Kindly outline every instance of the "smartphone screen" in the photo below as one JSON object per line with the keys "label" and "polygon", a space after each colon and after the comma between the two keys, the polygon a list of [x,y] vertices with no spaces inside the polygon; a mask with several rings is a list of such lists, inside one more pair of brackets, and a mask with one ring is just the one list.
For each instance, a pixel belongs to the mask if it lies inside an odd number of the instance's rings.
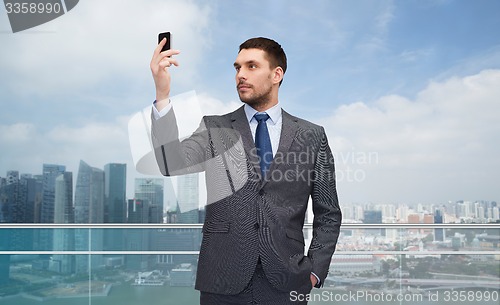
{"label": "smartphone screen", "polygon": [[165,38],[167,39],[166,43],[163,47],[161,51],[162,52],[170,49],[171,47],[171,33],[169,32],[163,32],[158,35],[158,43],[160,43],[163,38]]}

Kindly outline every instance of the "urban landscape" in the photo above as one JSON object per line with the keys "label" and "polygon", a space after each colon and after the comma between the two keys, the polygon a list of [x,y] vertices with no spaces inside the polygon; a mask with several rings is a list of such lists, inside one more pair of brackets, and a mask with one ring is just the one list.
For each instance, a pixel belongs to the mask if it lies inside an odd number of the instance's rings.
{"label": "urban landscape", "polygon": [[[198,295],[194,288],[198,250],[201,244],[204,209],[200,207],[198,174],[177,177],[176,191],[170,180],[161,178],[135,178],[133,199],[126,196],[126,164],[108,163],[101,170],[81,161],[76,178],[61,165],[44,163],[41,174],[24,174],[12,169],[0,181],[0,304],[36,304],[50,300],[50,304],[66,304],[64,300],[72,297],[72,304],[86,304],[90,297],[93,304],[111,304],[126,296],[128,304],[140,304],[144,301],[165,300],[164,304],[196,304]],[[342,304],[384,302],[435,304],[457,301],[474,304],[498,304],[500,285],[500,220],[498,202],[482,200],[458,200],[453,202],[426,204],[342,204],[343,226],[340,239],[324,287],[307,296],[290,296],[297,299],[307,298],[312,305],[333,301]],[[311,224],[307,224],[304,231],[306,240],[310,239]]]}

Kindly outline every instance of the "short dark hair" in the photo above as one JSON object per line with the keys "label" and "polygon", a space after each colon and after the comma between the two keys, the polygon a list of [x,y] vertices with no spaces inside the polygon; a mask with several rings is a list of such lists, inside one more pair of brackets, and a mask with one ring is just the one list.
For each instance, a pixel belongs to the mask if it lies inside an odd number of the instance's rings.
{"label": "short dark hair", "polygon": [[[281,67],[283,69],[283,73],[285,73],[287,68],[287,60],[286,55],[283,49],[280,44],[273,40],[268,38],[260,37],[251,38],[242,43],[239,47],[239,52],[243,49],[251,49],[253,48],[263,50],[267,56],[266,56],[270,63],[271,68]],[[283,80],[281,80],[280,83],[281,84]]]}

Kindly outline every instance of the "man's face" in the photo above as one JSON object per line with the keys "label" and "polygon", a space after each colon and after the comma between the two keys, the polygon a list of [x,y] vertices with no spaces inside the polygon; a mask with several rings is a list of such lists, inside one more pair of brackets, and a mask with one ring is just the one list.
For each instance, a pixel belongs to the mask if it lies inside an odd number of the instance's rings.
{"label": "man's face", "polygon": [[239,53],[235,61],[234,66],[236,70],[236,82],[238,94],[241,101],[250,105],[253,106],[269,102],[273,85],[273,69],[271,69],[269,61],[267,60],[265,51],[253,48],[251,49],[242,49]]}

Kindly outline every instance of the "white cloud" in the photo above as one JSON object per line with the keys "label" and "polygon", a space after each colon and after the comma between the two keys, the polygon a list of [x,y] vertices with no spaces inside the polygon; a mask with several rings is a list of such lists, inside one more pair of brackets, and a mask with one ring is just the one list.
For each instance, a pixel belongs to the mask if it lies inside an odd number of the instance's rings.
{"label": "white cloud", "polygon": [[[500,111],[500,70],[485,70],[477,74],[461,78],[455,77],[442,82],[432,82],[412,100],[397,95],[385,96],[370,104],[359,102],[339,107],[332,116],[323,121],[331,140],[331,145],[336,153],[339,172],[358,169],[367,175],[363,181],[340,181],[340,193],[344,187],[347,198],[366,200],[427,200],[453,198],[460,196],[471,199],[498,199],[498,188],[493,186],[500,164],[498,157],[500,150],[500,121],[497,116]],[[358,164],[345,157],[349,154],[367,154],[374,153],[379,157],[370,164]]]}
{"label": "white cloud", "polygon": [[404,62],[416,62],[426,58],[433,54],[434,50],[431,48],[422,48],[424,49],[410,50],[406,50],[402,52],[399,56],[400,59]]}
{"label": "white cloud", "polygon": [[198,95],[198,99],[202,113],[206,115],[219,115],[231,112],[242,106],[242,102],[232,101],[225,103],[218,99],[211,96],[206,93],[201,93]]}
{"label": "white cloud", "polygon": [[[0,168],[6,170],[18,170],[22,173],[41,174],[43,163],[52,163],[65,165],[68,171],[73,171],[75,180],[78,170],[79,160],[83,160],[92,166],[102,169],[106,163],[127,163],[127,175],[128,195],[133,197],[134,178],[141,176],[135,170],[129,143],[128,124],[131,116],[123,116],[104,122],[90,120],[81,124],[73,122],[55,126],[45,131],[39,129],[32,123],[16,123],[9,125],[0,125],[0,143],[2,143]],[[225,103],[205,93],[196,95],[200,115],[195,118],[187,118],[193,131],[198,125],[202,114],[223,114],[234,110],[242,104],[235,102]],[[4,176],[5,172],[0,172],[0,176]],[[149,116],[149,108],[145,111]]]}
{"label": "white cloud", "polygon": [[150,79],[149,62],[157,42],[157,33],[170,30],[173,34],[173,47],[183,49],[183,71],[177,75],[177,81],[188,83],[196,81],[195,67],[204,51],[210,47],[210,37],[209,26],[211,10],[208,6],[197,6],[191,1],[167,1],[163,0],[130,2],[115,0],[105,1],[89,0],[81,2],[71,11],[65,15],[48,23],[28,31],[15,34],[2,35],[2,55],[0,59],[3,77],[12,91],[18,94],[51,96],[55,93],[66,92],[78,92],[78,89],[87,88],[105,81],[118,79],[139,82],[145,78]]}
{"label": "white cloud", "polygon": [[391,23],[394,18],[394,12],[396,8],[392,0],[387,0],[389,1],[377,2],[372,12],[369,12],[369,16],[373,19],[366,24],[367,28],[365,29],[368,34],[357,47],[361,52],[371,54],[386,49],[387,34]]}
{"label": "white cloud", "polygon": [[30,140],[35,132],[35,125],[28,123],[17,123],[12,125],[0,125],[0,143],[4,144],[6,148],[7,147],[20,143],[24,143]]}
{"label": "white cloud", "polygon": [[[443,200],[464,198],[472,200],[477,199],[498,200],[497,173],[500,166],[498,156],[500,152],[500,121],[497,116],[500,111],[500,70],[485,70],[477,74],[465,77],[456,77],[440,82],[432,82],[413,99],[395,95],[385,96],[371,103],[357,102],[336,108],[332,116],[317,121],[326,128],[330,143],[336,157],[339,180],[339,194],[342,202],[361,201],[429,201],[435,203]],[[54,163],[63,164],[76,175],[79,160],[83,159],[93,166],[101,168],[108,162],[128,163],[128,185],[133,186],[133,178],[137,176],[133,166],[128,140],[127,127],[129,117],[121,117],[107,122],[91,121],[76,127],[61,124],[45,132],[28,123],[20,123],[0,126],[0,141],[3,145],[0,168],[17,170],[30,173],[40,173],[42,163]],[[203,93],[197,96],[201,111],[206,114],[218,114],[230,112],[240,106],[239,102],[224,102]]]}
{"label": "white cloud", "polygon": [[[12,169],[18,170],[22,173],[41,174],[43,163],[52,163],[66,165],[68,171],[73,171],[76,179],[79,160],[83,160],[95,167],[102,168],[107,163],[132,163],[128,144],[127,125],[128,117],[121,117],[107,123],[89,122],[79,127],[59,126],[45,132],[39,130],[31,124],[20,123],[9,125],[0,125],[0,141],[2,145],[2,157],[0,161],[0,167],[7,170]],[[1,177],[6,173],[0,173]]]}

